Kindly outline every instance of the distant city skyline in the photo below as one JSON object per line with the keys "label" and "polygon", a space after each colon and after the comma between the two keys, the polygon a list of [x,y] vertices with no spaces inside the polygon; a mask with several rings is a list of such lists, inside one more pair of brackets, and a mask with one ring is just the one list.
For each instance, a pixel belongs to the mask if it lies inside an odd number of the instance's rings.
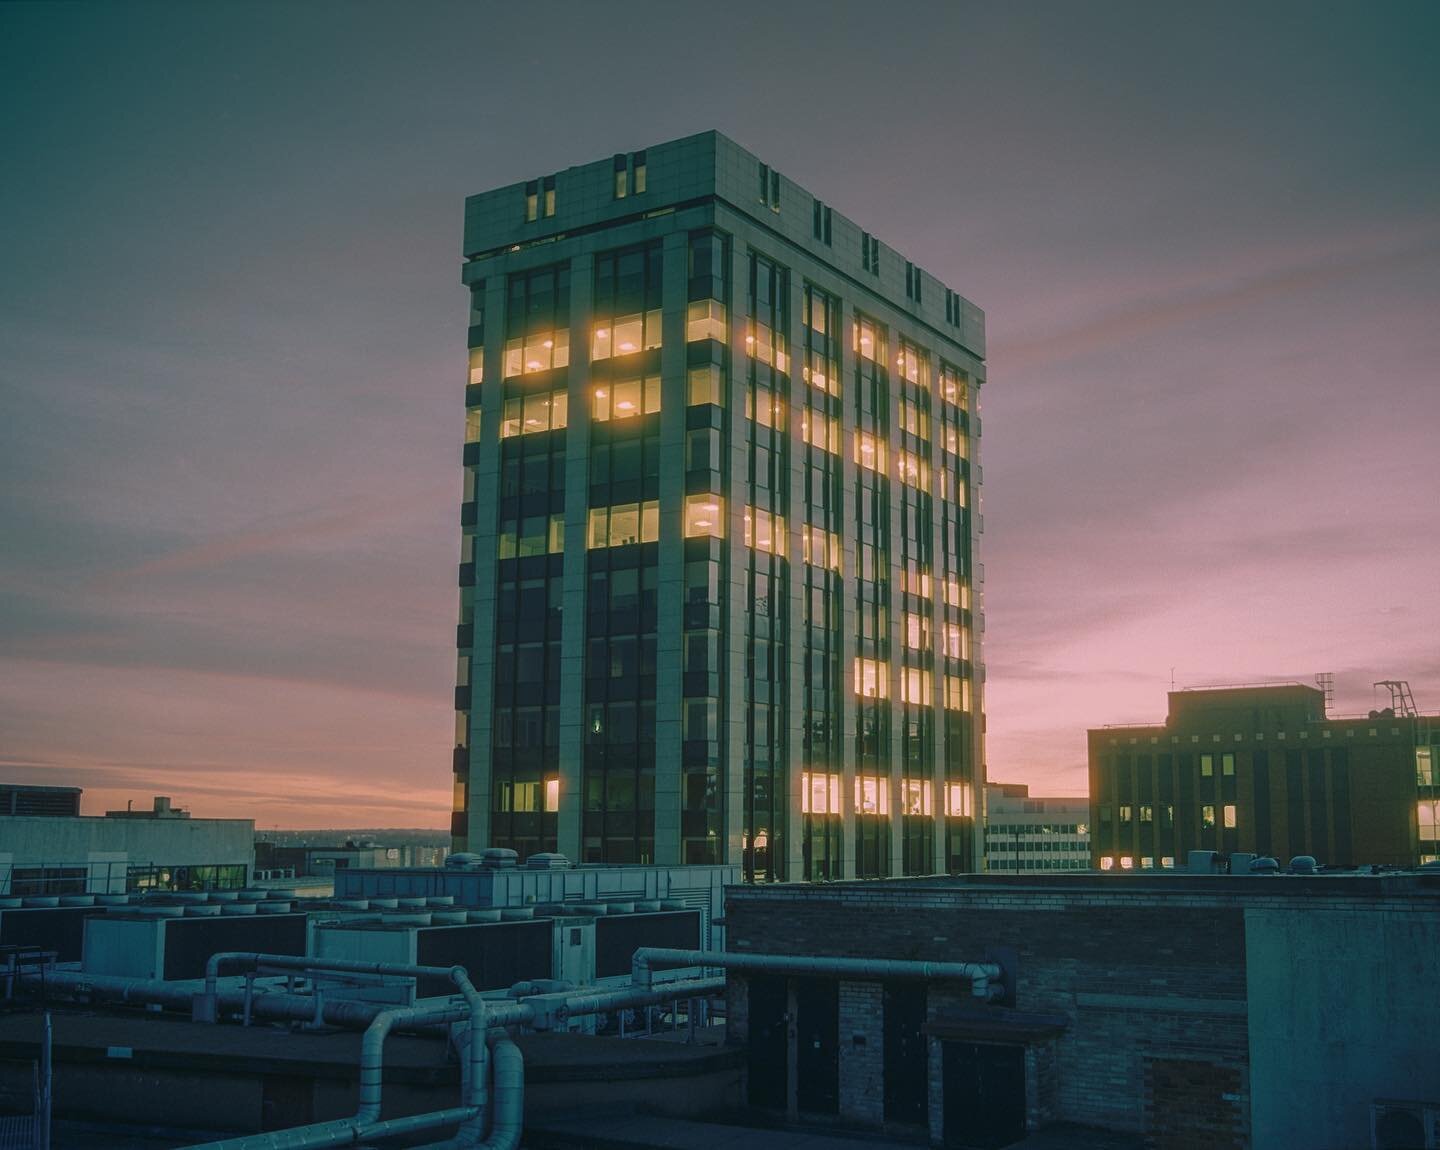
{"label": "distant city skyline", "polygon": [[988,774],[1055,797],[1086,792],[1086,726],[1164,721],[1161,691],[1176,687],[1335,675],[1336,714],[1386,705],[1373,680],[1408,679],[1422,712],[1440,712],[1440,469],[1440,152],[1440,9],[1431,4],[1268,4],[1260,8],[924,5],[884,15],[868,4],[707,9],[655,3],[610,6],[18,4],[0,5],[0,241],[0,781],[84,786],[87,812],[166,794],[198,816],[254,817],[258,827],[445,826],[450,806],[466,294],[459,281],[464,196],[713,126],[805,186],[840,191],[834,206],[986,310],[990,342],[983,410]]}

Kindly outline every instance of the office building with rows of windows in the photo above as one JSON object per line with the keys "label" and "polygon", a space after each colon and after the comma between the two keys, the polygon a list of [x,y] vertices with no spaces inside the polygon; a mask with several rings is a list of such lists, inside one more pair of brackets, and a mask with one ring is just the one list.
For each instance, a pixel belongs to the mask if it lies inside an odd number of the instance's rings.
{"label": "office building with rows of windows", "polygon": [[1101,870],[1167,869],[1184,864],[1191,849],[1274,856],[1282,863],[1296,856],[1311,856],[1321,864],[1413,866],[1440,857],[1439,717],[1384,709],[1360,717],[1329,717],[1325,690],[1297,683],[1170,692],[1165,725],[1110,727],[1088,730],[1093,865]]}
{"label": "office building with rows of windows", "polygon": [[1085,870],[1090,868],[1089,823],[1089,800],[1084,797],[1031,797],[1028,785],[988,782],[984,789],[985,799],[984,824],[986,870],[1003,872]]}
{"label": "office building with rows of windows", "polygon": [[977,562],[979,393],[984,377],[984,316],[977,308],[729,139],[712,131],[467,198],[463,279],[470,293],[453,836],[457,851],[501,847],[604,863],[739,864],[751,882],[975,871],[984,851],[975,816],[982,784],[982,596]]}

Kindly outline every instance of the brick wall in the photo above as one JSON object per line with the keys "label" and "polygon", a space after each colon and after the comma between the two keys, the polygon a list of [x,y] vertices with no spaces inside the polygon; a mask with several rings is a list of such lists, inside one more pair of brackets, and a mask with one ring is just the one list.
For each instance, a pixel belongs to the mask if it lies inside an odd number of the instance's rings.
{"label": "brick wall", "polygon": [[841,1117],[876,1125],[884,1122],[883,1009],[882,987],[879,983],[841,981],[839,985],[839,1084]]}

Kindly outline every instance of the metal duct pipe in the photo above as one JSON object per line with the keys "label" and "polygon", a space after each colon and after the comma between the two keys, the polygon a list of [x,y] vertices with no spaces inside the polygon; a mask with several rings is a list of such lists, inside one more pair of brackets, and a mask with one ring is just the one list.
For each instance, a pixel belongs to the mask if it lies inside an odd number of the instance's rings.
{"label": "metal duct pipe", "polygon": [[632,960],[632,983],[638,987],[651,988],[653,969],[695,966],[799,975],[820,975],[852,979],[909,979],[970,981],[974,997],[989,1001],[991,980],[1000,980],[1003,973],[998,963],[940,963],[915,961],[809,956],[771,955],[642,947],[635,951]]}
{"label": "metal duct pipe", "polygon": [[273,954],[258,952],[218,952],[207,959],[204,994],[195,997],[192,1009],[193,1020],[214,1022],[219,1020],[213,1004],[222,965],[247,970],[269,967],[274,969],[439,978],[454,981],[457,970],[464,974],[464,967],[438,967]]}
{"label": "metal duct pipe", "polygon": [[462,1107],[376,1122],[366,1126],[357,1126],[353,1118],[336,1120],[304,1127],[245,1136],[197,1145],[187,1150],[318,1150],[322,1148],[357,1144],[372,1140],[415,1133],[460,1122],[470,1116],[470,1107]]}
{"label": "metal duct pipe", "polygon": [[[85,996],[123,1003],[143,1003],[193,1011],[196,982],[172,982],[90,974],[77,971],[51,970],[46,973],[46,992]],[[275,1020],[320,1021],[330,1025],[359,1028],[369,1025],[385,1006],[377,1003],[351,1000],[323,1000],[318,1007],[315,997],[275,991],[257,991],[251,998],[251,1016]],[[227,1011],[244,1009],[245,990],[220,990],[216,997],[217,1006]]]}
{"label": "metal duct pipe", "polygon": [[522,1052],[507,1036],[496,1041],[494,1052],[494,1119],[490,1136],[482,1142],[467,1137],[467,1128],[477,1127],[479,1123],[474,1119],[464,1122],[454,1138],[422,1147],[416,1150],[517,1150],[523,1129],[524,1107],[524,1065]]}
{"label": "metal duct pipe", "polygon": [[650,989],[636,988],[624,988],[612,991],[573,996],[566,999],[557,1012],[558,1018],[563,1021],[571,1017],[639,1006],[654,1005],[676,999],[707,996],[725,991],[725,978],[685,980],[659,984]]}

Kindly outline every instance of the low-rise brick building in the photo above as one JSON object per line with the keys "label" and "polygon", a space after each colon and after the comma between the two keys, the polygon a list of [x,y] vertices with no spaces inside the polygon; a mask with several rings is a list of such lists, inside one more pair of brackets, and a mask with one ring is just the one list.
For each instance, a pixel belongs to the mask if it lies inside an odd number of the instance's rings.
{"label": "low-rise brick building", "polygon": [[981,1004],[964,983],[731,975],[730,1036],[748,1048],[748,1103],[803,1121],[889,1128],[944,1147],[1003,1146],[1052,1123],[1067,1122],[1141,1135],[1158,1150],[1241,1150],[1289,1146],[1328,1150],[1369,1146],[1376,1115],[1400,1122],[1408,1111],[1383,1109],[1388,1100],[1440,1104],[1431,1040],[1440,1029],[1440,875],[1217,877],[1134,873],[943,878],[730,889],[726,914],[730,950],[746,953],[997,962],[1006,970],[1004,999]]}

